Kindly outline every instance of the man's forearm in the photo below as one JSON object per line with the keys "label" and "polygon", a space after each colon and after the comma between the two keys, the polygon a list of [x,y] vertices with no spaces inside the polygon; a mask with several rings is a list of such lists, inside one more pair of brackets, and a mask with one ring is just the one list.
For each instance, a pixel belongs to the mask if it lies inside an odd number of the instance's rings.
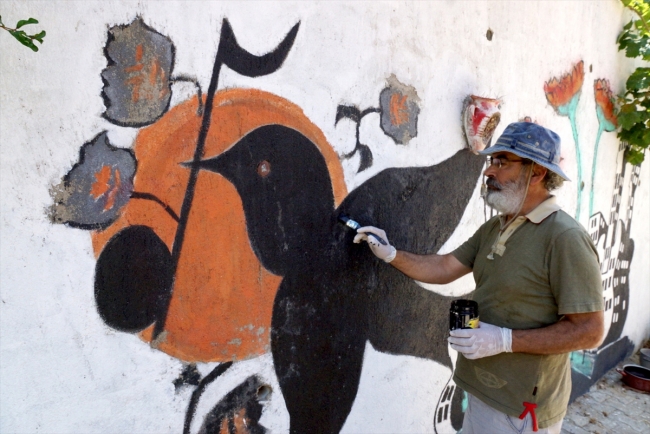
{"label": "man's forearm", "polygon": [[390,264],[408,276],[416,280],[427,283],[440,284],[445,284],[455,280],[471,271],[471,269],[464,266],[454,257],[450,254],[444,255],[438,255],[434,254],[428,255],[418,255],[403,251],[397,251],[397,254]]}
{"label": "man's forearm", "polygon": [[604,316],[602,311],[588,313],[567,315],[556,323],[539,329],[517,330],[512,330],[512,351],[535,354],[555,354],[566,353],[577,350],[595,348],[602,342],[604,331]]}
{"label": "man's forearm", "polygon": [[420,255],[402,251],[397,251],[394,246],[384,242],[380,243],[376,239],[388,240],[385,231],[372,226],[365,226],[357,229],[357,234],[354,239],[355,244],[365,240],[375,255],[380,259],[386,261],[409,277],[422,282],[438,284],[448,283],[470,272],[472,270],[465,266],[451,254],[441,255]]}

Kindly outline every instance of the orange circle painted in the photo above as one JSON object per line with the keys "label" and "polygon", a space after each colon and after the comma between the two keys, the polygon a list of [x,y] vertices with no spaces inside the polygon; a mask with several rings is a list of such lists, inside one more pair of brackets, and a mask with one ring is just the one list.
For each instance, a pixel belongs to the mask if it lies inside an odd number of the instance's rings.
{"label": "orange circle painted", "polygon": [[[269,351],[269,336],[273,302],[281,277],[272,274],[263,268],[250,246],[241,199],[235,189],[227,180],[216,173],[200,171],[163,336],[155,347],[183,361],[225,361],[251,358]],[[276,95],[254,89],[232,89],[218,92],[215,96],[211,123],[206,142],[204,159],[214,157],[232,146],[248,133],[264,125],[279,124],[295,129],[307,137],[318,147],[325,158],[330,173],[337,207],[347,194],[341,165],[336,154],[320,129],[309,120],[298,106]],[[189,176],[189,169],[178,164],[193,159],[201,118],[197,113],[197,99],[193,98],[173,108],[154,124],[140,131],[134,145],[138,166],[135,179],[135,191],[154,194],[179,214]],[[150,226],[171,250],[177,223],[154,201],[132,199],[123,209],[120,217],[106,230],[92,233],[94,253],[98,256],[109,239],[121,229],[130,225]],[[150,342],[152,326],[140,333],[142,340]]]}

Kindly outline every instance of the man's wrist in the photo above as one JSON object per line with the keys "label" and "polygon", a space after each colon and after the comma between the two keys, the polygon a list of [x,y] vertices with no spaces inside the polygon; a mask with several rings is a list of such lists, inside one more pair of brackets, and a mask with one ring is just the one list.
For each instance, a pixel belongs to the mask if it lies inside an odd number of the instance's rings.
{"label": "man's wrist", "polygon": [[391,251],[388,256],[385,257],[384,260],[387,263],[389,263],[395,259],[397,252],[397,251],[391,244],[390,249],[391,247]]}
{"label": "man's wrist", "polygon": [[512,330],[508,328],[502,328],[501,332],[502,334],[504,345],[504,352],[513,352],[512,347]]}

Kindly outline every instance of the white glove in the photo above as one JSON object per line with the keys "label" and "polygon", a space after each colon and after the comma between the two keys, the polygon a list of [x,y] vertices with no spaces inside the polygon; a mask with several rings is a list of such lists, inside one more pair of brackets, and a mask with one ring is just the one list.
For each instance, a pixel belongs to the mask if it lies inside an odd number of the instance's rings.
{"label": "white glove", "polygon": [[[366,226],[358,229],[354,239],[354,243],[359,243],[363,240],[367,242],[375,256],[383,260],[388,263],[392,261],[395,258],[397,251],[388,241],[386,234],[383,230],[370,226]],[[384,246],[376,237],[380,238],[386,242]],[[369,235],[367,234],[373,234],[376,236]]]}
{"label": "white glove", "polygon": [[512,330],[507,328],[498,327],[484,322],[479,322],[479,328],[473,329],[458,329],[450,331],[450,335],[448,341],[453,349],[461,353],[468,359],[476,359],[495,355],[504,352],[512,352]]}

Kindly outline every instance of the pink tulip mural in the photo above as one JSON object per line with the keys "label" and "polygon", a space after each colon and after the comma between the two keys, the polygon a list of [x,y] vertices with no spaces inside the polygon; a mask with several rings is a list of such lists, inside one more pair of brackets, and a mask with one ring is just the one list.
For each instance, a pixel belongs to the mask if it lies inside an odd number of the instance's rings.
{"label": "pink tulip mural", "polygon": [[589,216],[593,215],[593,206],[594,188],[598,149],[599,142],[603,131],[611,132],[615,131],[618,125],[617,119],[614,113],[614,98],[608,80],[604,79],[598,79],[594,81],[594,93],[596,104],[596,112],[599,123],[599,127],[595,143],[592,167],[590,191],[589,212]]}
{"label": "pink tulip mural", "polygon": [[[618,122],[614,112],[614,98],[608,79],[595,79],[593,87],[598,124],[592,164],[588,221],[580,222],[585,226],[598,250],[600,258],[606,317],[610,321],[603,343],[596,349],[572,352],[571,356],[572,374],[572,400],[586,392],[594,382],[632,351],[634,344],[623,332],[628,312],[630,290],[629,275],[635,244],[631,236],[631,228],[635,195],[640,181],[640,166],[630,166],[622,156],[625,151],[625,143],[620,143],[613,191],[608,212],[600,211],[594,207],[594,187],[599,144],[603,131],[611,132],[616,130]],[[580,221],[580,215],[583,184],[581,161],[576,115],[584,78],[584,64],[581,60],[570,71],[559,78],[553,78],[544,84],[545,97],[558,115],[569,117],[576,149],[578,191],[577,198],[576,220]]]}
{"label": "pink tulip mural", "polygon": [[583,183],[582,178],[581,156],[579,144],[579,138],[576,121],[576,113],[579,100],[584,79],[584,61],[579,61],[570,72],[563,75],[559,79],[554,77],[544,84],[544,90],[548,101],[558,114],[569,118],[571,125],[575,144],[577,165],[577,186],[578,190],[577,197],[577,204],[575,218],[579,221],[580,217],[580,213]]}

